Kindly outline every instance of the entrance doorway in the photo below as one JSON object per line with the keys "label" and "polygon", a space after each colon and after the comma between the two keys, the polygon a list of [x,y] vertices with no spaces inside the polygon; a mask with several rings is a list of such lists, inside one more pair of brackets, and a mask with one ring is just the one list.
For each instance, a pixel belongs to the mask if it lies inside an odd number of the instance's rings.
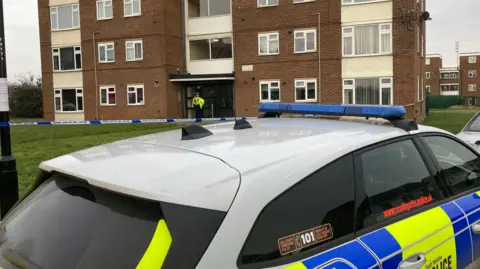
{"label": "entrance doorway", "polygon": [[195,118],[195,110],[192,105],[196,92],[198,92],[205,102],[203,109],[204,118],[234,117],[234,103],[233,83],[229,82],[224,82],[210,83],[204,82],[206,83],[187,83],[185,88],[186,110],[187,118]]}

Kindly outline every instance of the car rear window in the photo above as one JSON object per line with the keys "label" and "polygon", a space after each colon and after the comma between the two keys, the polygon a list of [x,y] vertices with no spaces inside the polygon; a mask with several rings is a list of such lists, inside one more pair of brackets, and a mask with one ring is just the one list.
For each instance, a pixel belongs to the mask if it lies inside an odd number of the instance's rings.
{"label": "car rear window", "polygon": [[474,118],[474,119],[470,121],[468,125],[465,127],[463,131],[470,132],[480,132],[480,114],[477,114]]}
{"label": "car rear window", "polygon": [[78,268],[158,268],[166,269],[194,268],[201,258],[227,213],[223,212],[147,200],[116,194],[90,185],[82,181],[74,180],[62,175],[55,174],[23,201],[0,225],[0,269],[22,268],[26,264],[28,268],[49,268],[53,269]]}

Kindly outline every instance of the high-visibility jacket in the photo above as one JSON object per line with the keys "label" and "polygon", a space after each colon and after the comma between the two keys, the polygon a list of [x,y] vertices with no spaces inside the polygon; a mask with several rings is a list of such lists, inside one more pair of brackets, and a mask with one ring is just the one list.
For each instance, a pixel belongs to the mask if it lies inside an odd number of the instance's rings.
{"label": "high-visibility jacket", "polygon": [[194,97],[193,100],[193,106],[198,106],[196,105],[200,106],[201,110],[203,107],[204,103],[204,99],[200,97]]}

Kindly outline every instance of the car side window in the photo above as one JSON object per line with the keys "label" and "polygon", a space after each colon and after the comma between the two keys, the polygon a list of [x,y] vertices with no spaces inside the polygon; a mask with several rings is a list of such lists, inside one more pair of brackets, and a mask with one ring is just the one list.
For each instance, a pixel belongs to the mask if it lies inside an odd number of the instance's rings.
{"label": "car side window", "polygon": [[428,136],[423,138],[426,143],[433,153],[441,168],[443,176],[446,182],[446,186],[450,191],[454,195],[461,193],[480,186],[480,161],[479,157],[466,147],[460,143],[452,139],[440,136]]}
{"label": "car side window", "polygon": [[441,192],[436,185],[435,180],[428,170],[421,156],[412,140],[405,140],[376,148],[362,153],[357,156],[355,160],[355,168],[358,170],[356,174],[360,183],[364,188],[364,200],[359,204],[357,219],[357,230],[369,227],[410,211],[443,198]]}
{"label": "car side window", "polygon": [[238,260],[239,266],[244,265],[272,261],[282,264],[281,259],[302,253],[306,250],[321,246],[327,242],[353,234],[354,222],[354,180],[353,157],[349,155],[337,160],[307,177],[271,201],[260,213],[244,245]]}

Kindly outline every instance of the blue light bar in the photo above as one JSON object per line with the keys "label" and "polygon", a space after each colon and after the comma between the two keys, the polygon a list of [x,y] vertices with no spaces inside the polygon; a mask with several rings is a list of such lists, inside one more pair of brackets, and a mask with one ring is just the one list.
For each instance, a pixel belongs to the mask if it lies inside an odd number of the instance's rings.
{"label": "blue light bar", "polygon": [[259,106],[259,112],[272,113],[308,114],[319,115],[348,116],[369,117],[391,119],[399,119],[405,117],[406,111],[403,106],[394,106],[372,105],[342,105],[320,104],[283,103],[264,103]]}

